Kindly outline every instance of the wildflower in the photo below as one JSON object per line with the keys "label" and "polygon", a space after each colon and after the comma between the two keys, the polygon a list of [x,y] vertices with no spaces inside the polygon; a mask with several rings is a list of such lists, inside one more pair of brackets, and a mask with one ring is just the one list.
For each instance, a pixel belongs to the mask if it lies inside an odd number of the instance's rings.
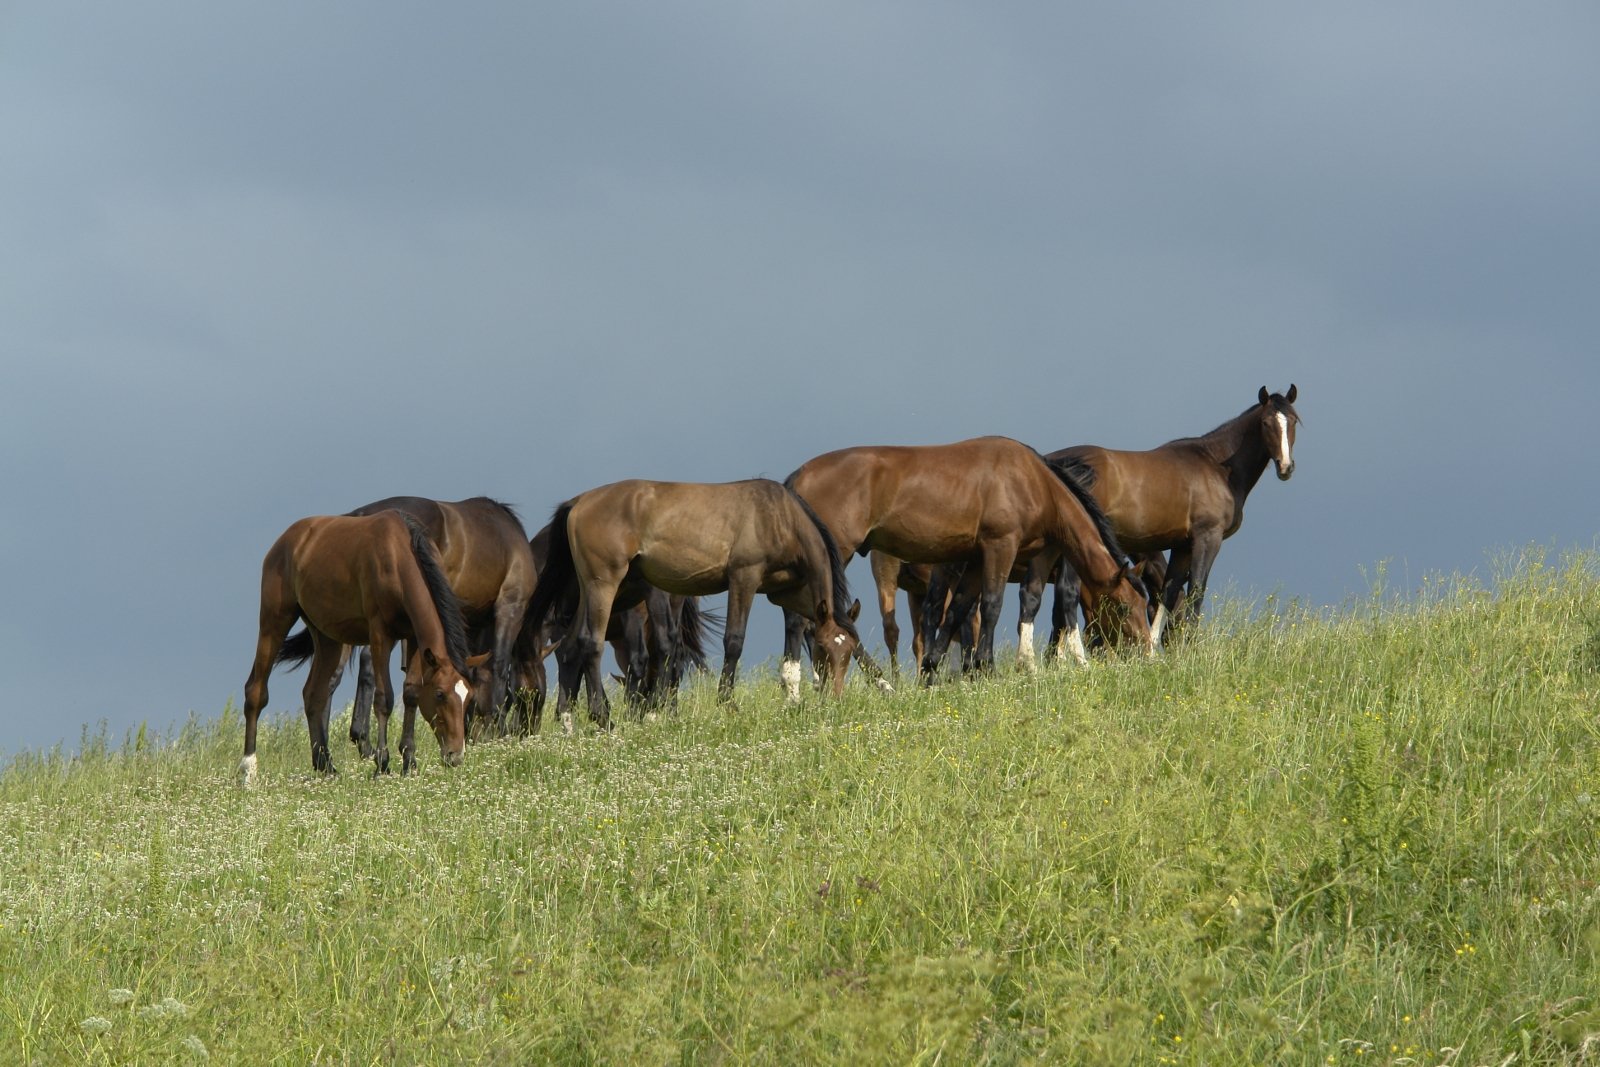
{"label": "wildflower", "polygon": [[122,1005],[131,1002],[135,997],[134,991],[130,989],[120,987],[111,989],[107,994],[107,998],[112,1005]]}
{"label": "wildflower", "polygon": [[190,1034],[181,1040],[180,1045],[198,1059],[204,1061],[209,1059],[209,1051],[199,1036]]}
{"label": "wildflower", "polygon": [[112,1028],[111,1020],[98,1016],[90,1016],[80,1021],[79,1028],[86,1033],[97,1036],[105,1034]]}

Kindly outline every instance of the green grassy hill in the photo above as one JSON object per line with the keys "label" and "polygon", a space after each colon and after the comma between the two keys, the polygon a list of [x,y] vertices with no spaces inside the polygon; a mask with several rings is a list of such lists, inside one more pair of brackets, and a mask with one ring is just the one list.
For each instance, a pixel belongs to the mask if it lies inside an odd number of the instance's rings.
{"label": "green grassy hill", "polygon": [[78,756],[22,756],[0,773],[0,1060],[19,1063],[988,1062],[1467,1064],[1600,1062],[1600,565],[1589,555],[1555,565],[1525,560],[1488,590],[1443,582],[1405,601],[1384,597],[1328,615],[1223,603],[1185,644],[1155,660],[1117,659],[879,696],[855,679],[846,701],[783,708],[774,671],[750,670],[734,713],[697,687],[675,715],[594,735],[474,745],[462,770],[449,773],[426,738],[418,777],[374,780],[346,745],[337,779],[313,779],[300,717],[276,717],[265,732],[258,789],[234,786],[242,729],[234,709],[171,740],[88,744]]}

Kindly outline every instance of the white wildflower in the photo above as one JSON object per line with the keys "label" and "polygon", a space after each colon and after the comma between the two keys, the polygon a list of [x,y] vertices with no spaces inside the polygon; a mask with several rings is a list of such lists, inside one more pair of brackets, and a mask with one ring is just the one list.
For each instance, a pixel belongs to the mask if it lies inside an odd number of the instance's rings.
{"label": "white wildflower", "polygon": [[86,1033],[93,1035],[102,1035],[108,1032],[112,1027],[112,1022],[108,1019],[98,1016],[91,1016],[82,1020],[79,1025],[80,1029]]}

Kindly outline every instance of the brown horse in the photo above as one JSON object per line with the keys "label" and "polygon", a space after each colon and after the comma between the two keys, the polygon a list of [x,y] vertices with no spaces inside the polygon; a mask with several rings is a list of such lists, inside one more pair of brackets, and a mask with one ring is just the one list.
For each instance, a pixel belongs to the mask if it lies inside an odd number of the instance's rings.
{"label": "brown horse", "polygon": [[[313,645],[312,664],[303,692],[314,771],[334,774],[328,739],[330,681],[348,645],[371,645],[376,666],[379,769],[387,766],[386,720],[394,698],[388,672],[390,650],[397,641],[415,642],[419,708],[439,739],[444,763],[453,766],[462,762],[465,739],[465,704],[468,698],[465,627],[454,597],[425,530],[403,513],[388,511],[372,516],[311,517],[295,522],[275,542],[263,561],[259,632],[254,661],[244,690],[245,745],[239,773],[246,786],[256,778],[257,719],[268,698],[267,678],[296,619],[304,619]],[[410,770],[412,754],[405,752],[406,768]]]}
{"label": "brown horse", "polygon": [[[369,516],[385,511],[405,512],[424,528],[435,545],[437,556],[468,627],[470,651],[488,653],[486,662],[475,656],[471,665],[473,701],[466,711],[470,728],[474,719],[491,717],[504,733],[508,699],[514,685],[511,649],[536,580],[535,559],[520,521],[510,506],[483,496],[451,502],[399,495],[370,503],[346,513],[352,516]],[[361,649],[349,734],[365,759],[373,753],[368,739],[374,680],[370,649]],[[298,664],[311,656],[310,634],[303,630],[289,637],[279,661]],[[401,691],[408,713],[416,708],[415,686],[407,684]],[[337,687],[340,672],[336,672],[330,686]]]}
{"label": "brown horse", "polygon": [[[1292,383],[1283,395],[1261,388],[1255,405],[1203,436],[1177,439],[1147,451],[1123,451],[1085,445],[1050,452],[1048,459],[1082,463],[1092,472],[1091,491],[1109,519],[1120,543],[1136,555],[1171,550],[1162,602],[1151,628],[1157,645],[1168,622],[1178,623],[1199,615],[1210,571],[1223,541],[1242,525],[1245,500],[1271,461],[1280,480],[1289,480],[1295,469],[1293,450],[1300,418],[1294,407],[1298,388]],[[1078,595],[1072,571],[1065,567],[1057,583],[1057,616],[1075,627]],[[1030,629],[1039,598],[1023,593],[1024,620]],[[1036,570],[1030,579],[1042,585],[1045,576]]]}
{"label": "brown horse", "polygon": [[[593,489],[558,506],[552,519],[549,559],[524,620],[524,634],[541,629],[550,610],[576,584],[578,595],[573,624],[558,649],[559,686],[558,711],[567,715],[581,681],[587,683],[590,716],[603,726],[609,725],[609,708],[600,673],[601,641],[613,611],[643,601],[649,586],[688,597],[728,592],[719,696],[730,699],[752,602],[756,593],[815,622],[818,665],[841,694],[850,656],[859,644],[841,558],[826,528],[797,496],[773,481],[757,479],[719,484],[624,481]],[[800,666],[797,656],[785,660],[780,671],[791,696],[798,697]]]}
{"label": "brown horse", "polygon": [[[984,437],[943,446],[850,448],[821,455],[798,468],[786,482],[823,520],[843,553],[880,549],[903,560],[924,563],[977,562],[983,610],[976,662],[985,669],[993,665],[993,632],[1007,578],[1017,560],[1065,555],[1084,577],[1091,602],[1108,599],[1123,605],[1122,621],[1128,637],[1149,645],[1143,593],[1129,581],[1127,565],[1098,507],[1070,469],[1050,465],[1030,447],[1004,437]],[[922,661],[924,676],[930,676],[949,645],[952,618],[948,613]],[[796,647],[804,628],[795,617],[786,619],[786,655]]]}

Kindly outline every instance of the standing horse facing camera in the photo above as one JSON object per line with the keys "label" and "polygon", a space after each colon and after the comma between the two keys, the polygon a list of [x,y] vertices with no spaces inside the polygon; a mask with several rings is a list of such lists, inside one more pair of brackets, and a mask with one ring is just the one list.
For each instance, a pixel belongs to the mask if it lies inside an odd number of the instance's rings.
{"label": "standing horse facing camera", "polygon": [[[1256,404],[1203,436],[1176,439],[1146,451],[1121,451],[1089,445],[1071,447],[1047,454],[1049,460],[1082,463],[1091,473],[1089,488],[1109,519],[1120,543],[1135,555],[1170,550],[1162,601],[1152,625],[1153,640],[1159,645],[1165,627],[1199,616],[1210,572],[1223,540],[1233,535],[1242,525],[1245,500],[1271,462],[1279,479],[1287,482],[1295,470],[1294,445],[1300,419],[1293,405],[1299,392],[1292,383],[1283,395],[1260,388]],[[1063,638],[1080,661],[1083,657],[1081,632],[1076,628],[1078,593],[1076,576],[1065,567],[1058,578],[1056,618],[1067,620],[1067,633],[1052,632],[1050,648]],[[1022,626],[1030,636],[1045,575],[1037,569],[1030,577],[1033,592],[1022,595]]]}
{"label": "standing horse facing camera", "polygon": [[[876,446],[843,449],[814,458],[792,473],[785,484],[808,502],[830,530],[842,553],[880,551],[912,563],[976,562],[980,568],[971,593],[957,595],[931,639],[922,664],[923,676],[930,679],[950,643],[952,628],[967,617],[973,595],[981,590],[982,616],[975,663],[986,670],[994,665],[993,634],[1007,577],[1020,559],[1065,556],[1084,577],[1090,601],[1119,604],[1119,625],[1127,638],[1150,645],[1145,596],[1130,580],[1126,561],[1099,509],[1071,468],[1049,464],[1028,446],[1004,437],[985,437],[942,446]],[[793,616],[786,618],[786,656],[796,650],[804,626]]]}
{"label": "standing horse facing camera", "polygon": [[[524,632],[540,630],[550,609],[575,585],[578,593],[575,619],[557,651],[560,714],[569,714],[581,681],[587,684],[591,718],[608,727],[609,707],[600,671],[602,643],[612,612],[643,600],[650,586],[688,597],[728,592],[720,698],[730,700],[753,598],[758,594],[815,622],[817,663],[836,696],[841,694],[850,656],[859,644],[841,558],[826,530],[800,499],[774,481],[759,479],[721,484],[625,481],[592,489],[559,506],[552,517],[549,557],[524,620]],[[780,672],[791,697],[799,698],[800,664],[796,656],[785,658]]]}
{"label": "standing horse facing camera", "polygon": [[[387,720],[394,698],[388,670],[391,649],[397,641],[415,642],[419,708],[437,736],[445,765],[460,765],[465,745],[465,705],[470,696],[464,620],[425,530],[402,512],[387,511],[371,516],[322,516],[297,520],[278,538],[263,560],[259,632],[254,660],[245,688],[244,715],[245,739],[240,771],[242,785],[254,784],[258,717],[268,698],[267,675],[282,656],[286,636],[296,619],[305,619],[313,644],[311,668],[303,692],[314,772],[335,773],[328,742],[330,683],[343,658],[344,645],[371,645],[375,666],[379,770],[387,767]],[[414,754],[404,750],[405,769],[411,769]]]}

